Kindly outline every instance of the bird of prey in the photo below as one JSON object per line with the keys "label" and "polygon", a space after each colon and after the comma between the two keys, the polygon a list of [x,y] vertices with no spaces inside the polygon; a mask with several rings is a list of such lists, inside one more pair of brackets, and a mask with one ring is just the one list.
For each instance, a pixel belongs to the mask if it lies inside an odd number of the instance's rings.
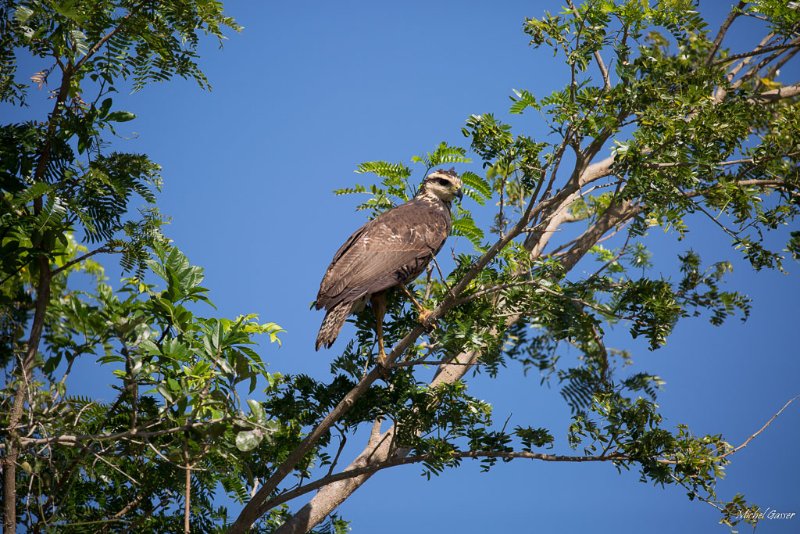
{"label": "bird of prey", "polygon": [[322,280],[316,302],[316,309],[325,309],[326,313],[316,340],[316,350],[323,346],[329,348],[335,341],[346,319],[351,313],[359,311],[370,301],[375,318],[379,353],[378,361],[382,366],[386,360],[381,323],[386,310],[385,292],[395,287],[403,288],[423,272],[430,261],[441,249],[451,230],[451,203],[455,197],[462,198],[462,183],[454,169],[433,171],[424,179],[417,194],[412,200],[386,211],[360,228],[348,238],[335,254]]}

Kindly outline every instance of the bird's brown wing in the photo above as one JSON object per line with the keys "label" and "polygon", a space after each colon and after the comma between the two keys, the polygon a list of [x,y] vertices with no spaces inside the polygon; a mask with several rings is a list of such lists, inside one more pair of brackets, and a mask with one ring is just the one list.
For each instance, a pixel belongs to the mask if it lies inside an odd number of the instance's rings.
{"label": "bird's brown wing", "polygon": [[444,243],[450,231],[450,215],[447,209],[433,209],[428,203],[412,200],[385,213],[361,227],[338,250],[321,283],[316,306],[328,309],[342,302],[351,302],[407,281],[419,274]]}

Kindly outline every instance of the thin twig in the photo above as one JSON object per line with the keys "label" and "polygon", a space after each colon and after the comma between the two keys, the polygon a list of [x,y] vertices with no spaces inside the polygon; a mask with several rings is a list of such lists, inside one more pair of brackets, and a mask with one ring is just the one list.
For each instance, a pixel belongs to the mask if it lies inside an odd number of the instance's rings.
{"label": "thin twig", "polygon": [[768,428],[786,409],[800,397],[800,394],[790,399],[766,422],[762,427],[747,438],[743,443],[721,456],[721,458],[725,458],[738,452],[748,446],[750,442],[751,442]]}
{"label": "thin twig", "polygon": [[62,266],[58,268],[53,270],[51,274],[54,276],[79,263],[97,254],[109,252],[115,252],[114,247],[109,245],[104,245],[66,263]]}
{"label": "thin twig", "polygon": [[453,294],[452,288],[448,285],[447,280],[435,256],[431,260],[434,267],[435,267],[440,278],[440,280],[447,290],[450,296],[455,297]]}
{"label": "thin twig", "polygon": [[345,446],[347,441],[347,437],[345,432],[337,427],[337,430],[339,430],[341,439],[337,452],[334,458],[331,463],[330,467],[326,476],[330,476],[333,472],[338,462],[342,452]]}
{"label": "thin twig", "polygon": [[733,55],[717,61],[711,65],[718,65],[745,58],[756,56],[774,51],[791,49],[800,46],[797,42],[794,42],[786,44],[767,46],[747,52]]}
{"label": "thin twig", "polygon": [[747,5],[747,0],[741,0],[736,6],[732,8],[728,15],[721,26],[713,43],[706,60],[706,65],[712,64],[714,58],[721,45],[722,42],[728,30],[737,17],[741,15],[743,8]]}
{"label": "thin twig", "polygon": [[483,364],[480,362],[454,362],[450,359],[446,359],[442,360],[408,360],[392,364],[392,367],[410,367],[420,365],[442,365],[446,364],[470,366],[479,365]]}
{"label": "thin twig", "polygon": [[142,1],[142,3],[130,10],[126,15],[121,18],[116,26],[93,45],[79,61],[75,64],[74,69],[76,72],[97,52],[102,48],[105,43],[115,35],[120,32],[125,23],[147,3]]}

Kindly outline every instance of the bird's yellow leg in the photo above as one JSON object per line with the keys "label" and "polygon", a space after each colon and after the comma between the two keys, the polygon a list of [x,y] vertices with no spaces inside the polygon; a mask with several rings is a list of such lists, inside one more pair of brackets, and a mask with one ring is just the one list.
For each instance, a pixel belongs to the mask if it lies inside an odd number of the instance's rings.
{"label": "bird's yellow leg", "polygon": [[430,327],[434,327],[435,329],[435,324],[430,324],[429,319],[432,311],[425,308],[420,304],[414,296],[407,288],[405,285],[400,285],[402,290],[409,298],[417,309],[418,313],[418,322],[427,328]]}
{"label": "bird's yellow leg", "polygon": [[376,328],[378,347],[377,363],[383,367],[385,367],[387,362],[387,356],[385,350],[383,338],[382,325],[382,321],[376,322]]}
{"label": "bird's yellow leg", "polygon": [[376,322],[376,331],[378,347],[377,363],[383,367],[386,367],[388,357],[385,352],[382,324],[386,309],[385,295],[382,293],[373,295],[371,301]]}

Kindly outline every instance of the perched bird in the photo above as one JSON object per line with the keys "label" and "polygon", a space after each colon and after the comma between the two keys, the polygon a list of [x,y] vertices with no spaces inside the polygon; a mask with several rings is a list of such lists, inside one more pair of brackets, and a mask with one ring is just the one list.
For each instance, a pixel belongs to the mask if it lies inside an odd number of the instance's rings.
{"label": "perched bird", "polygon": [[316,302],[316,309],[325,309],[326,313],[316,340],[316,350],[322,346],[329,347],[334,343],[346,319],[351,313],[359,311],[370,301],[375,317],[379,351],[378,362],[383,365],[386,359],[383,340],[382,323],[386,309],[385,292],[395,287],[403,287],[422,273],[430,261],[441,249],[451,230],[451,203],[454,198],[462,198],[462,183],[454,169],[433,171],[424,179],[417,194],[412,200],[386,211],[360,228],[348,238],[336,253],[322,280]]}

